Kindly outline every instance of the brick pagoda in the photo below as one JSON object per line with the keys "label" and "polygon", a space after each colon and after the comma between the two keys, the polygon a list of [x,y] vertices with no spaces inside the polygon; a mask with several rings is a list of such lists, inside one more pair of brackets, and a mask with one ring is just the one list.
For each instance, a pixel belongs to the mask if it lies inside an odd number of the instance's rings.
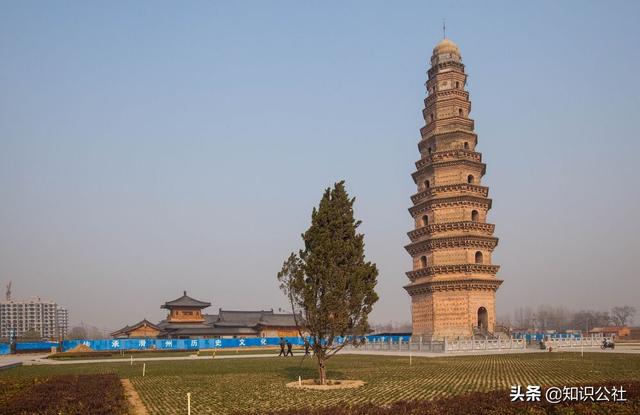
{"label": "brick pagoda", "polygon": [[455,43],[445,38],[434,48],[426,84],[427,92],[423,113],[425,125],[421,130],[421,139],[418,145],[421,157],[412,176],[417,186],[417,193],[411,197],[413,204],[409,211],[415,221],[415,229],[408,233],[411,243],[405,247],[413,259],[413,270],[406,273],[411,283],[404,287],[411,296],[413,335],[435,339],[454,336],[490,335],[495,329],[495,293],[502,281],[495,277],[499,267],[492,264],[491,255],[499,240],[493,234],[495,225],[485,222],[491,205],[487,187],[480,184],[486,167],[482,162],[481,154],[476,151],[477,137],[474,131],[474,122],[469,116],[471,105],[468,93],[465,89],[467,77],[459,49]]}

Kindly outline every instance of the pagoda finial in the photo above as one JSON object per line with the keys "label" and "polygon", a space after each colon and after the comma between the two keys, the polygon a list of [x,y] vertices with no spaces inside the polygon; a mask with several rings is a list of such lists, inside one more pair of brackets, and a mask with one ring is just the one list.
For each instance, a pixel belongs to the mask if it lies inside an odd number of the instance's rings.
{"label": "pagoda finial", "polygon": [[184,296],[188,295],[187,294],[187,292],[185,289],[183,292]]}
{"label": "pagoda finial", "polygon": [[443,27],[442,25],[443,33],[443,39],[447,38],[446,37],[446,22],[444,18],[443,21]]}

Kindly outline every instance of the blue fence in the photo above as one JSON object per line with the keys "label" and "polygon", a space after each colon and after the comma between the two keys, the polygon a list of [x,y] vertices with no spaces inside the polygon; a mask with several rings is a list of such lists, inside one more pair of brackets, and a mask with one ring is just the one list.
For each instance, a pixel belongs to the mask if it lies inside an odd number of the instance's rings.
{"label": "blue fence", "polygon": [[[263,346],[278,346],[280,342],[280,337],[271,337],[269,338],[233,338],[211,339],[158,339],[154,338],[140,339],[119,339],[97,340],[68,340],[63,342],[62,349],[66,351],[80,345],[85,345],[96,351],[131,350],[190,350],[224,348],[258,347]],[[367,336],[368,342],[387,342],[391,340],[396,344],[400,338],[403,342],[408,342],[411,336]],[[290,342],[295,346],[304,346],[304,339],[297,337],[286,337],[285,340]],[[339,343],[344,341],[343,337],[335,339]]]}
{"label": "blue fence", "polygon": [[[268,338],[234,338],[212,339],[158,339],[154,338],[138,339],[108,339],[66,340],[62,342],[62,350],[67,351],[79,345],[84,345],[96,351],[141,350],[190,350],[224,348],[258,347],[263,346],[278,346],[280,342],[280,337],[272,337]],[[57,342],[28,342],[16,344],[18,352],[43,350],[48,351],[53,347],[59,346]],[[411,336],[394,336],[372,335],[366,337],[368,342],[382,343],[390,342],[396,343],[400,340],[407,343]],[[296,346],[304,346],[304,339],[297,337],[287,337],[284,339]],[[8,344],[1,343],[0,348],[0,354],[7,354],[11,351]],[[344,339],[338,337],[337,342],[341,343]]]}
{"label": "blue fence", "polygon": [[[223,348],[249,347],[270,346],[278,346],[281,338],[244,338],[222,339],[162,339],[149,338],[145,339],[119,339],[97,340],[70,340],[64,341],[62,347],[64,352],[79,345],[85,345],[96,351],[137,350],[189,350]],[[289,341],[294,345],[303,345],[303,339],[296,337],[284,338]]]}
{"label": "blue fence", "polygon": [[16,343],[16,352],[42,351],[50,351],[52,347],[56,347],[60,344],[57,342],[35,341],[33,342],[20,342]]}
{"label": "blue fence", "polygon": [[369,335],[371,336],[366,336],[368,342],[389,342],[390,340],[394,343],[396,343],[400,340],[403,342],[407,342],[411,339],[411,335],[397,336],[393,336],[373,335]]}
{"label": "blue fence", "polygon": [[[51,347],[58,347],[59,343],[58,342],[38,341],[31,342],[16,342],[16,352],[28,352],[45,351],[49,352],[51,349]],[[0,343],[0,355],[5,355],[10,353],[10,343]]]}

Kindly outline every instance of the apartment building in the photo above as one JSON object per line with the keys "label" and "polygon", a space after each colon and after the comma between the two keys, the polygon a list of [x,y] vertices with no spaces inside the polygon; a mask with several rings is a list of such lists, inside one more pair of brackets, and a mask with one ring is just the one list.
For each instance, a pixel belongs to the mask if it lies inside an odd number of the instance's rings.
{"label": "apartment building", "polygon": [[27,332],[31,330],[35,330],[44,338],[56,338],[66,336],[68,328],[68,310],[59,306],[56,302],[42,300],[39,296],[28,300],[18,300],[0,301],[0,338],[9,338],[14,331],[18,338],[22,336]]}

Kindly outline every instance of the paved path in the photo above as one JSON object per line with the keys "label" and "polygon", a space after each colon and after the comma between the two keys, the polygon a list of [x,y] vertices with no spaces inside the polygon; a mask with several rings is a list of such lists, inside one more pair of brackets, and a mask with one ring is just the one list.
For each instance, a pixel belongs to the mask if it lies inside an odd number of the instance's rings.
{"label": "paved path", "polygon": [[[131,357],[108,359],[71,359],[67,360],[57,359],[47,359],[45,355],[16,355],[16,359],[12,359],[12,361],[20,361],[25,365],[61,365],[76,364],[99,363],[131,363]],[[179,361],[212,360],[212,356],[203,356],[192,355],[188,356],[147,357],[133,358],[133,362],[173,361]],[[239,354],[237,355],[217,355],[214,360],[223,359],[235,359],[258,358],[269,358],[278,357],[278,354]],[[0,358],[0,368],[5,362]],[[303,354],[297,353],[293,357],[299,357]]]}
{"label": "paved path", "polygon": [[19,354],[15,355],[0,355],[0,369],[8,368],[12,367],[16,365],[25,364],[29,364],[28,362],[36,361],[47,356],[47,354]]}
{"label": "paved path", "polygon": [[[536,348],[531,347],[526,349],[498,350],[483,350],[452,352],[447,353],[435,352],[402,351],[347,349],[340,352],[341,354],[395,356],[405,356],[437,358],[459,356],[508,354],[539,353],[548,353]],[[131,361],[130,357],[110,359],[77,359],[63,360],[46,358],[47,354],[20,354],[16,355],[6,355],[0,356],[0,369],[18,364],[29,365],[59,365],[101,363],[127,363]],[[203,356],[192,355],[188,356],[146,357],[133,358],[133,362],[183,361],[212,360],[212,356]],[[594,352],[601,353],[617,353],[640,354],[640,344],[617,344],[615,350],[602,350],[598,347],[585,347],[584,351],[588,353]],[[279,356],[275,354],[249,354],[227,355],[219,355],[214,358],[217,359],[275,358]],[[580,347],[555,349],[554,352],[581,352]],[[295,357],[301,357],[302,353],[296,353]]]}

